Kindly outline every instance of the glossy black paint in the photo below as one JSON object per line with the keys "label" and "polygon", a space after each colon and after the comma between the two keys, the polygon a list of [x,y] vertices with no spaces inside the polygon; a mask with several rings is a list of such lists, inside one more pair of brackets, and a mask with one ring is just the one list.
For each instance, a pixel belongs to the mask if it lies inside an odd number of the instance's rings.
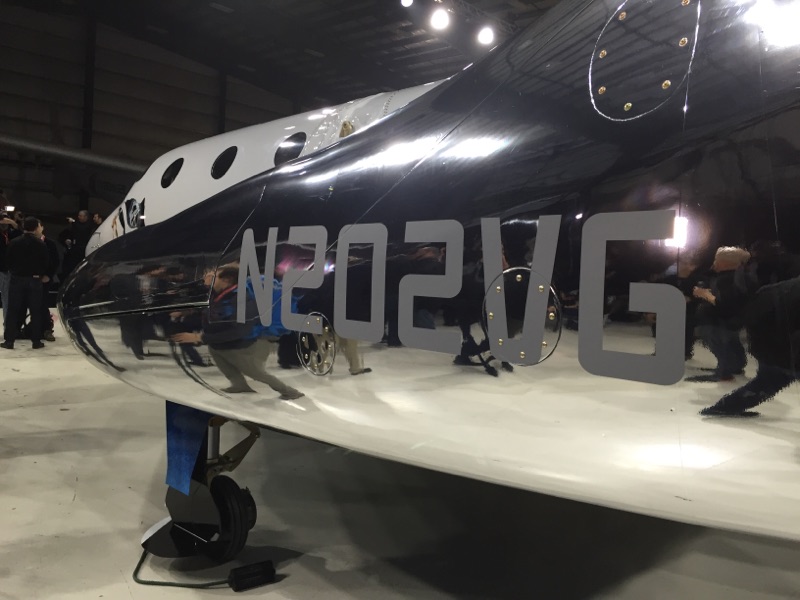
{"label": "glossy black paint", "polygon": [[[544,215],[563,215],[553,280],[554,290],[565,298],[579,286],[582,223],[596,213],[672,209],[689,220],[688,240],[684,248],[667,247],[663,242],[611,242],[608,249],[607,294],[624,300],[630,281],[657,281],[670,269],[688,273],[709,268],[718,247],[779,240],[790,254],[800,252],[797,224],[800,212],[800,43],[775,48],[753,19],[754,2],[645,0],[625,2],[565,1],[532,28],[387,119],[327,149],[241,183],[163,223],[136,231],[99,249],[70,281],[61,300],[66,323],[85,318],[90,326],[117,327],[116,314],[136,311],[157,335],[164,312],[207,307],[210,293],[202,281],[204,271],[239,260],[242,231],[253,228],[257,246],[265,245],[269,227],[279,227],[278,265],[308,265],[309,249],[287,244],[289,227],[322,224],[328,229],[329,260],[334,258],[336,236],[343,226],[358,222],[380,222],[388,227],[387,308],[396,296],[399,279],[409,272],[437,272],[436,257],[419,260],[421,248],[437,244],[406,244],[403,240],[407,221],[457,219],[465,227],[465,285],[455,302],[472,323],[481,321],[484,290],[480,275],[480,218],[498,217],[506,224],[504,242],[509,267],[525,266],[536,234],[535,220]],[[320,291],[304,297],[305,309],[331,315],[331,273]],[[351,318],[369,318],[360,309],[367,301],[355,304]],[[354,290],[367,288],[366,280],[353,277]],[[368,248],[353,257],[369,265]],[[608,45],[602,65],[592,63]],[[440,303],[429,307],[435,312],[454,304]],[[124,378],[134,383],[135,364]],[[163,268],[172,268],[170,282]]]}

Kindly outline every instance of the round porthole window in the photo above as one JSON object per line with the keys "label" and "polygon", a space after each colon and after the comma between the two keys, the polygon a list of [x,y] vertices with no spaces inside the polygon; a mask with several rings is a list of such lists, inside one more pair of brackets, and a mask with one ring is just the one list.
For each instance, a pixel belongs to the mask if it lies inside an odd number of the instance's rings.
{"label": "round porthole window", "polygon": [[307,137],[306,133],[302,132],[298,132],[286,138],[279,146],[274,157],[274,164],[276,167],[298,157],[301,153],[306,143]]}
{"label": "round porthole window", "polygon": [[184,162],[184,158],[179,158],[171,163],[164,172],[162,176],[161,181],[162,188],[167,188],[173,183],[180,171],[182,167]]}
{"label": "round porthole window", "polygon": [[220,154],[212,165],[211,174],[212,178],[219,179],[227,173],[234,161],[238,151],[236,145],[228,148]]}

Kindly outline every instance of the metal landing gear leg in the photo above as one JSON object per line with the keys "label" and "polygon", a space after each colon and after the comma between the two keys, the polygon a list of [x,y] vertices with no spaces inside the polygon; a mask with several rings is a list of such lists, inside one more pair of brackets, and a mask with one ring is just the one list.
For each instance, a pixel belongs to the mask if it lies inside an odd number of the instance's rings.
{"label": "metal landing gear leg", "polygon": [[170,558],[205,555],[220,563],[233,559],[244,547],[249,532],[255,524],[257,515],[256,506],[251,494],[246,488],[240,488],[234,480],[219,473],[235,470],[260,436],[259,428],[249,423],[238,423],[249,432],[248,436],[224,454],[220,454],[220,428],[227,420],[220,417],[212,417],[208,423],[207,437],[200,440],[201,444],[187,494],[169,486],[166,497],[166,505],[170,516],[156,525],[146,534],[142,544],[147,551],[156,556]]}

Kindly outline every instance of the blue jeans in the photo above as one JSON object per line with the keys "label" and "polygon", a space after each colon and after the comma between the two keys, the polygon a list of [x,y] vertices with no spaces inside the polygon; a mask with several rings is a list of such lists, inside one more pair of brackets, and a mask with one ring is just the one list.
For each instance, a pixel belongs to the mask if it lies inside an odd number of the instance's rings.
{"label": "blue jeans", "polygon": [[706,325],[699,328],[699,333],[709,349],[714,355],[718,362],[716,369],[717,374],[722,377],[728,377],[743,371],[746,364],[746,355],[745,350],[740,340],[739,331],[718,325]]}

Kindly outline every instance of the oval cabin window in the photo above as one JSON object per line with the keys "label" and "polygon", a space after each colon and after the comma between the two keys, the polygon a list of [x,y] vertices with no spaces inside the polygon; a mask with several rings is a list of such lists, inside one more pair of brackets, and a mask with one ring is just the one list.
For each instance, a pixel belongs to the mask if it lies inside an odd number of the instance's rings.
{"label": "oval cabin window", "polygon": [[279,146],[274,157],[274,163],[275,167],[285,163],[298,157],[301,153],[306,143],[307,137],[306,133],[302,132],[298,132],[286,138]]}
{"label": "oval cabin window", "polygon": [[238,151],[236,145],[228,148],[220,154],[212,165],[211,174],[213,179],[219,179],[227,173],[233,163]]}
{"label": "oval cabin window", "polygon": [[184,158],[179,158],[171,163],[164,172],[161,179],[162,188],[168,188],[173,183],[180,171],[184,163]]}

